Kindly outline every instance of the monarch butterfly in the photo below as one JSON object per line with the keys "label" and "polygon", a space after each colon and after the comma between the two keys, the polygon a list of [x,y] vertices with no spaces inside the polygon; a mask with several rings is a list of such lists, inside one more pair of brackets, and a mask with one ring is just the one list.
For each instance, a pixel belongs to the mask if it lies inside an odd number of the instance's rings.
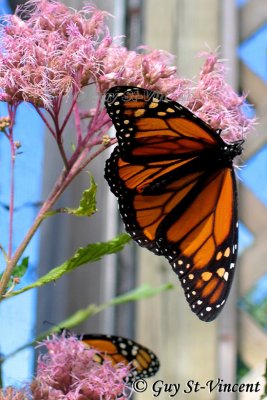
{"label": "monarch butterfly", "polygon": [[156,374],[160,366],[158,358],[152,351],[131,339],[128,339],[120,336],[99,334],[85,334],[78,337],[86,347],[95,349],[99,352],[95,357],[95,361],[101,363],[105,360],[109,360],[114,365],[119,363],[123,363],[126,365],[130,364],[134,368],[128,376],[128,383],[131,383],[135,380],[142,378],[147,378]]}
{"label": "monarch butterfly", "polygon": [[235,157],[241,154],[243,140],[228,144],[220,137],[221,130],[216,131],[186,108],[156,92],[140,88],[122,87],[112,87],[107,93],[105,104],[117,132],[118,145],[106,162],[105,177],[109,184],[112,192],[118,197],[120,212],[127,231],[139,245],[148,249],[156,254],[165,256],[180,279],[187,300],[192,310],[202,321],[213,321],[221,310],[228,296],[233,278],[237,254],[238,227],[237,216],[237,192],[233,161]]}

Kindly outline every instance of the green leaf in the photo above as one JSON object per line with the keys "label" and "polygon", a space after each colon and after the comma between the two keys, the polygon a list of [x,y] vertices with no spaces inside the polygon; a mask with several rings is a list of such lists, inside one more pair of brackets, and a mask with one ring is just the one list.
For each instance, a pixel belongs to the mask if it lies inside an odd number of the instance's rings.
{"label": "green leaf", "polygon": [[132,301],[136,301],[155,296],[162,292],[175,288],[172,283],[168,283],[157,287],[152,287],[147,284],[145,284],[117,297],[113,298],[108,302],[100,305],[90,304],[85,308],[77,311],[69,317],[61,322],[50,329],[44,332],[35,339],[35,341],[28,343],[6,356],[3,361],[11,357],[21,351],[30,346],[34,346],[38,342],[42,340],[53,333],[55,333],[62,329],[72,330],[74,327],[88,319],[88,318],[101,312],[111,306],[122,304]]}
{"label": "green leaf", "polygon": [[89,217],[97,211],[96,204],[96,198],[97,184],[96,184],[92,175],[90,175],[90,187],[83,192],[82,195],[78,208],[69,208],[67,207],[61,208],[54,210],[49,211],[45,213],[45,218],[55,215],[59,213],[65,213],[77,216],[85,216]]}
{"label": "green leaf", "polygon": [[[61,321],[59,325],[62,328],[70,330],[86,320],[90,317],[99,313],[111,306],[115,306],[130,302],[137,301],[151,297],[153,297],[163,292],[174,288],[174,285],[172,283],[168,283],[162,285],[158,287],[152,287],[148,284],[145,284],[132,290],[128,292],[118,296],[112,299],[108,302],[100,305],[91,304],[87,307],[83,309],[79,310],[63,321]],[[45,337],[52,332],[57,332],[60,328],[57,326],[48,331],[41,335]],[[39,336],[37,340],[41,340]]]}
{"label": "green leaf", "polygon": [[151,287],[150,285],[146,284],[136,288],[133,290],[119,296],[111,300],[108,304],[109,306],[112,305],[117,305],[126,303],[132,301],[136,301],[147,298],[152,297],[157,295],[163,291],[169,290],[174,288],[174,286],[172,283],[168,283],[157,287]]}
{"label": "green leaf", "polygon": [[102,242],[91,244],[83,248],[79,248],[72,257],[59,266],[51,270],[46,274],[33,283],[17,291],[10,293],[6,298],[14,296],[24,292],[30,289],[42,286],[50,282],[58,279],[66,273],[68,273],[76,269],[76,268],[89,262],[93,262],[101,259],[102,256],[115,253],[123,249],[126,244],[131,240],[130,236],[127,234],[122,234],[107,242]]}
{"label": "green leaf", "polygon": [[26,257],[22,259],[21,264],[17,265],[14,269],[12,273],[12,276],[20,278],[22,278],[26,272],[28,267],[29,261],[29,257]]}
{"label": "green leaf", "polygon": [[89,217],[97,211],[96,204],[96,196],[97,186],[92,175],[90,175],[90,187],[83,192],[81,200],[78,208],[65,208],[60,210],[67,213],[78,216],[85,216]]}
{"label": "green leaf", "polygon": [[[29,259],[29,257],[24,257],[26,258],[23,258],[20,264],[16,265],[16,266],[12,272],[11,278],[8,283],[7,288],[11,287],[13,283],[13,279],[16,277],[17,278],[22,278],[26,272],[28,267]],[[3,273],[0,274],[0,280],[2,277]]]}

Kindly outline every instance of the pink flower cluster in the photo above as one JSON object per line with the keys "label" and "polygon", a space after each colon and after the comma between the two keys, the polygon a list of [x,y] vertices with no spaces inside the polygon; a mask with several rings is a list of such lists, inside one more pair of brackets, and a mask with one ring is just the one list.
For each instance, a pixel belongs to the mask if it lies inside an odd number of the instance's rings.
{"label": "pink flower cluster", "polygon": [[3,25],[1,34],[3,47],[0,53],[0,99],[12,103],[27,101],[32,103],[37,107],[53,108],[60,98],[69,93],[77,97],[82,88],[88,85],[95,84],[100,97],[111,87],[117,85],[139,86],[158,91],[188,107],[215,129],[221,129],[225,139],[231,141],[243,138],[255,122],[247,118],[242,111],[242,106],[245,100],[244,96],[238,96],[225,80],[225,67],[215,54],[205,54],[206,60],[196,82],[177,76],[173,56],[163,51],[140,48],[140,52],[130,51],[118,44],[111,36],[105,21],[108,14],[89,4],[85,5],[81,11],[76,11],[54,0],[30,0],[23,9],[28,15],[26,22],[19,18],[21,11],[14,16],[7,16],[7,25]]}
{"label": "pink flower cluster", "polygon": [[26,391],[22,390],[18,390],[12,387],[8,387],[4,390],[1,390],[0,388],[0,400],[28,400],[29,398],[27,395]]}
{"label": "pink flower cluster", "polygon": [[[105,55],[112,41],[107,30],[104,20],[107,14],[103,11],[97,10],[94,6],[87,5],[79,12],[68,8],[59,2],[51,0],[31,0],[22,9],[17,10],[17,14],[5,17],[7,24],[3,26],[1,35],[3,48],[0,57],[0,86],[2,90],[1,99],[8,102],[23,101],[31,102],[38,106],[48,107],[52,103],[53,99],[66,94],[70,91],[80,90],[84,86],[95,80],[99,76]],[[29,18],[24,22],[18,15],[19,13],[26,14]]]}
{"label": "pink flower cluster", "polygon": [[[127,376],[129,372],[129,368],[122,365],[118,365],[114,368],[109,361],[104,361],[103,365],[94,361],[94,357],[97,352],[92,349],[85,349],[84,345],[76,337],[72,336],[66,337],[64,334],[60,337],[54,336],[50,339],[46,340],[43,344],[47,349],[48,353],[38,358],[37,375],[31,385],[31,389],[34,399],[53,400],[53,399],[80,400],[97,400],[101,399],[110,400],[115,399],[120,395],[124,393],[126,388],[124,380]],[[126,400],[126,397],[121,398]]]}
{"label": "pink flower cluster", "polygon": [[246,95],[239,96],[225,80],[226,67],[225,63],[218,59],[217,55],[213,53],[202,53],[201,56],[205,57],[205,62],[200,72],[198,81],[194,83],[192,88],[189,92],[190,96],[187,103],[185,105],[192,110],[195,114],[206,122],[214,129],[221,129],[224,140],[231,142],[245,138],[247,134],[253,127],[255,120],[247,117],[242,108],[245,105]]}
{"label": "pink flower cluster", "polygon": [[53,336],[45,341],[40,345],[46,347],[47,353],[39,356],[38,360],[36,376],[30,385],[19,391],[10,387],[0,394],[0,400],[64,400],[114,400],[118,398],[125,400],[129,398],[130,390],[125,383],[125,379],[128,375],[130,371],[129,367],[118,363],[115,368],[110,361],[104,361],[102,365],[95,361],[94,356],[98,353],[92,349],[86,349],[82,343],[76,337],[63,334],[60,336]]}

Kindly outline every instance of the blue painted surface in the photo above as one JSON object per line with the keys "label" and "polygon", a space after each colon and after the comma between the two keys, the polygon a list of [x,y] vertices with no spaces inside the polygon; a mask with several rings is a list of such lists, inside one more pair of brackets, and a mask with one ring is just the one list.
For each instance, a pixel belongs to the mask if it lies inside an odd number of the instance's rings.
{"label": "blue painted surface", "polygon": [[249,2],[249,0],[236,0],[236,3],[238,7],[242,7],[243,6]]}
{"label": "blue painted surface", "polygon": [[[39,118],[33,108],[28,104],[23,104],[19,107],[15,129],[15,139],[20,141],[22,145],[20,154],[16,157],[15,178],[15,206],[16,210],[14,214],[14,249],[19,244],[33,221],[37,208],[32,204],[41,201],[42,170],[44,129]],[[33,290],[2,302],[0,308],[0,352],[8,354],[33,339],[36,310],[36,292]],[[3,374],[4,384],[20,386],[21,382],[30,379],[33,371],[33,349],[27,349],[8,360],[3,366]],[[1,170],[0,181],[0,198],[1,204],[8,205],[9,201],[10,154],[8,141],[5,137],[0,135],[0,166]],[[30,257],[29,269],[22,281],[23,286],[33,280],[38,263],[39,237],[38,233],[30,243],[24,255]],[[0,242],[6,249],[8,241],[9,211],[0,205]],[[0,103],[0,116],[7,115],[5,103]],[[1,269],[3,269],[3,256],[0,260]]]}
{"label": "blue painted surface", "polygon": [[259,200],[267,207],[267,145],[265,145],[252,157],[248,160],[245,167],[239,170],[238,174],[243,184],[248,187]]}
{"label": "blue painted surface", "polygon": [[2,15],[6,14],[11,13],[11,9],[10,8],[7,0],[0,0],[0,15]]}
{"label": "blue painted surface", "polygon": [[267,84],[267,24],[265,24],[239,46],[238,52],[239,56],[249,69],[250,69],[257,75]]}

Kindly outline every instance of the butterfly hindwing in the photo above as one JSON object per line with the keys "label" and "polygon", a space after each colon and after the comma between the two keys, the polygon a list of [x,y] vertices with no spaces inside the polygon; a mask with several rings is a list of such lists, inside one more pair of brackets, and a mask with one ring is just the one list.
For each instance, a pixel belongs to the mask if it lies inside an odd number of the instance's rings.
{"label": "butterfly hindwing", "polygon": [[156,355],[152,351],[132,340],[120,336],[97,334],[88,334],[80,336],[80,338],[85,346],[89,348],[93,348],[99,352],[95,360],[101,363],[104,359],[110,361],[114,366],[119,363],[122,363],[126,365],[130,364],[130,367],[133,368],[128,377],[128,382],[130,383],[137,379],[148,378],[156,374],[159,368],[159,361]]}
{"label": "butterfly hindwing", "polygon": [[[236,196],[236,192],[234,172],[230,170],[226,170],[215,179],[213,184],[215,187],[206,187],[204,191],[194,200],[190,207],[178,221],[183,226],[185,220],[189,217],[188,212],[194,213],[199,208],[202,212],[196,213],[194,230],[189,224],[184,231],[184,236],[178,238],[179,250],[177,257],[174,254],[169,260],[174,270],[178,275],[185,292],[186,298],[189,303],[192,310],[198,315],[201,320],[210,321],[216,317],[225,303],[228,296],[233,279],[237,254],[238,231],[236,203],[232,201]],[[175,229],[176,224],[175,222],[167,232],[169,236],[169,242],[177,236]],[[210,206],[203,206],[203,197],[210,200]],[[173,244],[165,250],[170,254],[170,250],[175,248]],[[216,194],[216,187],[219,191]],[[219,179],[222,183],[219,185]]]}
{"label": "butterfly hindwing", "polygon": [[212,321],[221,310],[227,298],[233,278],[237,252],[237,196],[235,175],[232,164],[233,157],[241,152],[239,145],[227,145],[215,131],[181,105],[144,89],[119,87],[109,90],[109,101],[111,93],[114,103],[108,102],[107,108],[117,130],[118,145],[107,162],[105,172],[105,176],[113,192],[118,198],[120,210],[127,231],[139,245],[147,248],[155,253],[166,257],[179,277],[191,309],[204,321]]}

